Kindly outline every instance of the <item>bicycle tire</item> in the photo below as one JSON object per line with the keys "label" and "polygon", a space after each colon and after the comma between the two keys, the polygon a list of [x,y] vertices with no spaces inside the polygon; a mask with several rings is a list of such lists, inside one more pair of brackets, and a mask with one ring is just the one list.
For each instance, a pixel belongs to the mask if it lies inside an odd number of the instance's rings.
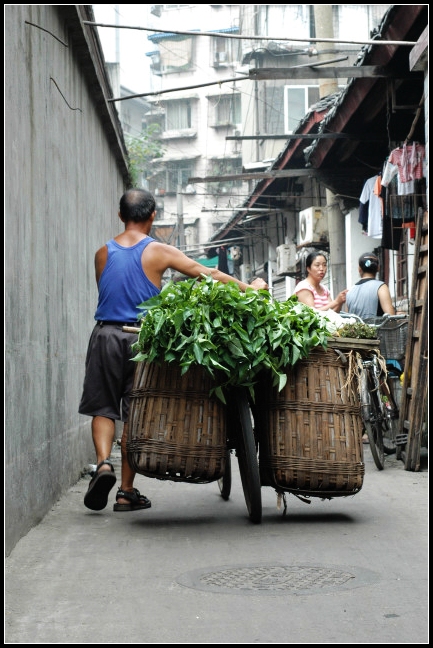
{"label": "bicycle tire", "polygon": [[381,406],[378,400],[378,391],[370,391],[368,371],[363,371],[361,375],[361,413],[365,430],[368,436],[370,449],[373,457],[374,462],[378,470],[383,470],[385,465],[384,456],[383,431],[382,424],[383,420]]}
{"label": "bicycle tire", "polygon": [[396,443],[395,443],[397,431],[398,421],[398,414],[396,418],[391,418],[391,413],[388,411],[386,411],[386,419],[383,420],[383,424],[382,433],[384,453],[390,455],[396,453]]}
{"label": "bicycle tire", "polygon": [[245,392],[239,392],[237,400],[237,406],[241,435],[238,435],[236,450],[242,486],[249,516],[252,522],[257,524],[261,522],[262,518],[262,508],[261,485],[257,455],[256,443],[251,418],[251,413],[247,397]]}
{"label": "bicycle tire", "polygon": [[393,435],[385,433],[383,436],[383,441],[384,453],[387,455],[391,455],[396,453],[396,449],[395,438]]}
{"label": "bicycle tire", "polygon": [[231,453],[230,449],[227,449],[226,463],[224,473],[222,477],[218,481],[218,485],[220,490],[220,494],[222,498],[226,501],[229,499],[231,491],[232,480],[231,457]]}
{"label": "bicycle tire", "polygon": [[396,439],[398,434],[399,422],[399,404],[397,403],[394,385],[396,381],[400,382],[398,377],[387,377],[387,383],[389,394],[389,398],[391,409],[388,413],[388,428],[384,433],[383,437],[384,443],[384,450],[386,454],[390,455],[395,453],[398,454],[397,451]]}
{"label": "bicycle tire", "polygon": [[396,442],[396,436],[398,428],[398,419],[393,418],[387,420],[387,429],[383,431],[383,441],[384,451],[386,455],[390,455],[395,454],[397,449]]}

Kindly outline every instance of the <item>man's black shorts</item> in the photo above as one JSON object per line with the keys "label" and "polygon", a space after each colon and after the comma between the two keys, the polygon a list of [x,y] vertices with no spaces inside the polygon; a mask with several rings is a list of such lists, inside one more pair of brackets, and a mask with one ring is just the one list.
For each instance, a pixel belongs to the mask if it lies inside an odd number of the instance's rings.
{"label": "man's black shorts", "polygon": [[79,413],[90,416],[103,416],[115,420],[127,421],[129,407],[129,396],[132,386],[136,363],[131,360],[133,356],[131,345],[137,341],[137,334],[124,332],[121,323],[116,324],[97,323],[92,332],[88,347],[85,366],[85,375],[82,395],[79,407]]}

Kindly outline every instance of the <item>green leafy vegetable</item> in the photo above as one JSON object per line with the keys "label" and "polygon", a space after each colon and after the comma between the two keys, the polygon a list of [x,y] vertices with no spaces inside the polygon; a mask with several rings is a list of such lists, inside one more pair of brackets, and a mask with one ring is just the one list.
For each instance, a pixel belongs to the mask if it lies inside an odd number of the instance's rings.
{"label": "green leafy vegetable", "polygon": [[283,302],[274,301],[268,291],[248,288],[243,293],[235,282],[224,284],[215,281],[208,275],[199,280],[193,279],[165,284],[160,294],[139,305],[147,313],[142,320],[137,342],[132,345],[135,361],[160,362],[176,362],[184,374],[193,363],[204,366],[216,382],[213,391],[224,402],[223,389],[230,386],[245,386],[254,398],[253,387],[261,370],[271,371],[273,382],[281,391],[287,380],[284,368],[293,365],[301,358],[307,357],[313,347],[320,345],[326,348],[330,333],[324,320],[315,310],[298,301],[296,295]]}
{"label": "green leafy vegetable", "polygon": [[345,324],[339,328],[337,332],[340,337],[343,337],[359,339],[372,339],[377,338],[377,332],[375,328],[366,324],[359,322],[351,323]]}

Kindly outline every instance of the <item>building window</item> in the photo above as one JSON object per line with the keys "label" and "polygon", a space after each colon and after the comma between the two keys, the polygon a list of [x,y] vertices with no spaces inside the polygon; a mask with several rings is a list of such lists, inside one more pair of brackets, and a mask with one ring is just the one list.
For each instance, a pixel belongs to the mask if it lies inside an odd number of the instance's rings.
{"label": "building window", "polygon": [[143,127],[145,128],[149,127],[153,125],[157,125],[161,134],[164,129],[165,121],[165,113],[164,109],[152,108],[152,110],[146,113],[143,122]]}
{"label": "building window", "polygon": [[240,95],[234,94],[228,97],[221,97],[216,106],[216,125],[235,125],[241,123],[241,102]]}
{"label": "building window", "polygon": [[[242,174],[242,159],[240,158],[225,158],[212,160],[209,175],[216,176],[233,175]],[[210,193],[215,195],[224,194],[230,194],[234,188],[239,188],[243,185],[241,180],[229,180],[223,179],[219,182],[213,182],[208,184],[207,191]]]}
{"label": "building window", "polygon": [[[370,36],[370,29],[376,26],[376,24],[369,25],[369,10],[368,5],[337,5],[335,9],[338,13],[336,23],[338,35],[343,36],[345,40],[354,40],[364,38],[368,39]],[[355,46],[359,49],[359,44]]]}
{"label": "building window", "polygon": [[175,130],[189,129],[192,127],[191,112],[191,102],[188,100],[177,100],[175,101],[167,102],[165,105],[166,110],[165,121],[165,131]]}
{"label": "building window", "polygon": [[162,73],[170,73],[190,70],[192,63],[192,38],[189,36],[182,36],[178,35],[176,36],[159,42],[160,62],[160,68]]}
{"label": "building window", "polygon": [[211,65],[216,68],[220,67],[224,67],[232,63],[233,58],[232,55],[232,49],[230,39],[226,38],[219,37],[212,39],[212,46],[211,50],[212,56],[212,60]]}
{"label": "building window", "polygon": [[304,118],[308,111],[309,107],[318,102],[320,98],[319,91],[319,86],[302,86],[293,85],[289,86],[285,86],[284,93],[284,123],[285,133],[290,134],[295,131],[300,121]]}
{"label": "building window", "polygon": [[169,194],[176,194],[179,185],[184,189],[186,188],[189,178],[194,176],[194,162],[189,160],[184,160],[180,161],[173,161],[165,163],[165,168],[150,178],[148,179],[150,192],[157,196],[163,196]]}
{"label": "building window", "polygon": [[311,24],[314,19],[313,5],[288,5],[283,4],[279,5],[262,5],[258,6],[258,32],[264,36],[272,36],[275,34],[283,34],[287,37],[304,38],[308,43],[308,37],[313,35],[311,32]]}
{"label": "building window", "polygon": [[212,127],[225,127],[230,126],[235,127],[242,122],[241,113],[241,99],[240,94],[232,94],[228,95],[217,95],[208,96],[209,104],[209,125]]}

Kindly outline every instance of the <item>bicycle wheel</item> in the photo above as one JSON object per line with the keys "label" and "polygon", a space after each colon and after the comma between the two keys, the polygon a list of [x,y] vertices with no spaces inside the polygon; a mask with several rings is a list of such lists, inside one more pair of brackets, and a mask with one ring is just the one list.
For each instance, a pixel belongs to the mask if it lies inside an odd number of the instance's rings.
{"label": "bicycle wheel", "polygon": [[241,433],[237,438],[236,449],[242,486],[249,516],[253,523],[260,523],[262,518],[262,510],[261,487],[256,445],[252,423],[250,409],[247,397],[245,393],[240,391],[237,400],[237,408]]}
{"label": "bicycle wheel", "polygon": [[396,438],[398,434],[399,420],[399,404],[397,400],[399,396],[400,381],[399,377],[388,376],[387,381],[387,385],[390,408],[387,413],[388,415],[388,426],[383,435],[385,453],[389,455],[397,452]]}
{"label": "bicycle wheel", "polygon": [[367,370],[361,373],[361,412],[364,426],[367,434],[372,455],[377,468],[383,471],[384,465],[383,420],[381,404],[378,399],[380,398],[377,391],[370,388]]}
{"label": "bicycle wheel", "polygon": [[396,449],[394,427],[393,422],[391,422],[391,428],[385,432],[384,431],[383,438],[383,442],[384,452],[387,456],[396,453]]}
{"label": "bicycle wheel", "polygon": [[218,484],[220,491],[221,496],[224,500],[228,501],[231,491],[232,480],[231,457],[231,453],[230,449],[227,449],[226,464],[224,473],[222,477],[218,480]]}
{"label": "bicycle wheel", "polygon": [[387,419],[386,419],[383,431],[383,443],[384,451],[386,455],[391,455],[396,453],[396,438],[398,427],[398,413],[391,412],[387,412]]}

